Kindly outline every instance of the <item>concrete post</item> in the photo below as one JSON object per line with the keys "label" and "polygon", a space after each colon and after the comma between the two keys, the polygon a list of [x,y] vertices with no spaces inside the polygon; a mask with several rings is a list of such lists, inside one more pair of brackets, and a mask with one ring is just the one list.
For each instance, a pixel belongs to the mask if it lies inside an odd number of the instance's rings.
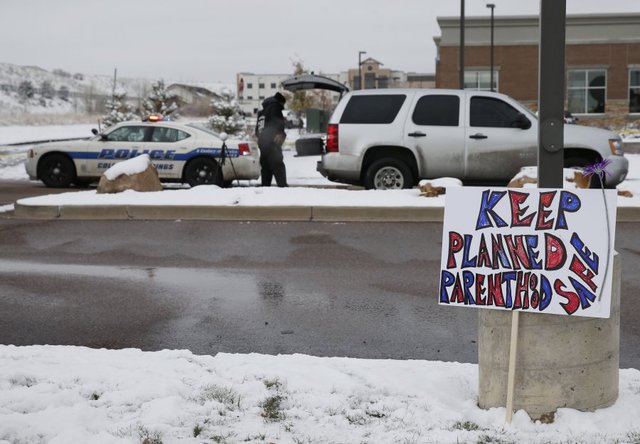
{"label": "concrete post", "polygon": [[[615,252],[613,263],[613,273],[611,315],[609,319],[521,313],[515,381],[514,410],[524,409],[534,420],[552,413],[559,408],[564,407],[587,411],[612,405],[618,397],[621,267],[621,257]],[[483,309],[479,313],[479,406],[483,408],[502,407],[506,405],[511,322],[511,312]]]}

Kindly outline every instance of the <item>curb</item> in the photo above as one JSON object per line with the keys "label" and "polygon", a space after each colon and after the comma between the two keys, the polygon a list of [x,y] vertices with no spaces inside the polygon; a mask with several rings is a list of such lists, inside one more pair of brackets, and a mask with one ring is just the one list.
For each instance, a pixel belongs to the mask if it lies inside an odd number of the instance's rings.
{"label": "curb", "polygon": [[108,206],[104,205],[94,206],[37,206],[23,205],[16,203],[13,216],[17,218],[30,219],[104,220],[202,220],[235,221],[307,221],[330,222],[433,222],[442,221],[444,211],[442,207],[314,207],[290,206],[269,207],[255,206],[141,206],[119,205]]}
{"label": "curb", "polygon": [[[201,220],[224,221],[305,221],[328,222],[443,222],[444,211],[443,207],[337,207],[325,206],[313,207],[291,206],[268,207],[262,206],[142,206],[120,205],[108,206],[104,205],[88,206],[29,206],[16,203],[13,216],[20,219],[108,220]],[[640,207],[617,207],[617,222],[640,222]]]}

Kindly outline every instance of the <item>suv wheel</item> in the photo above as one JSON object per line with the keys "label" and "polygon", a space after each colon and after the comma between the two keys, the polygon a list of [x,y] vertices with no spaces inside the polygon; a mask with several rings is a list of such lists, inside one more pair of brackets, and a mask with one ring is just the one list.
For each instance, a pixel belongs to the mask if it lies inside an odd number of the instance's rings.
{"label": "suv wheel", "polygon": [[414,184],[414,179],[411,170],[403,161],[393,158],[384,158],[374,161],[367,169],[364,176],[364,185],[366,189],[403,189],[412,188]]}

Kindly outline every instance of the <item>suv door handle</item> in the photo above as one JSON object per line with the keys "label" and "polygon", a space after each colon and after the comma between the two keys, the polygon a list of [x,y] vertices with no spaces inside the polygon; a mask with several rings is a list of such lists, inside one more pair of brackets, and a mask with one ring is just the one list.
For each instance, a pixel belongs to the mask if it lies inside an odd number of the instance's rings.
{"label": "suv door handle", "polygon": [[474,139],[485,139],[489,137],[485,135],[480,133],[479,133],[469,136],[469,138]]}
{"label": "suv door handle", "polygon": [[426,134],[422,132],[411,132],[413,133],[408,133],[408,136],[413,137],[424,137],[428,134]]}

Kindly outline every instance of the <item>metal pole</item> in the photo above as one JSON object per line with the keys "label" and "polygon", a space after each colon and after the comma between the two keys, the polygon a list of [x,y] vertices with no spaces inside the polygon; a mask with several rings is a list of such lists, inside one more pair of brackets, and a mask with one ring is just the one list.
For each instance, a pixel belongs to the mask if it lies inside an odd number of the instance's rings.
{"label": "metal pole", "polygon": [[358,64],[359,80],[360,86],[359,84],[359,89],[364,89],[363,84],[364,86],[364,84],[362,76],[362,67],[361,56],[364,54],[366,54],[366,51],[359,51],[358,56]]}
{"label": "metal pole", "polygon": [[465,10],[465,0],[461,0],[460,5],[460,36],[459,59],[459,88],[464,90],[464,53],[465,39],[464,32]]}
{"label": "metal pole", "polygon": [[[563,178],[564,108],[565,48],[566,0],[541,0],[540,7],[540,21],[538,105],[539,116],[538,141],[538,188],[563,188]],[[519,320],[519,311],[513,311],[512,316],[511,345],[509,363],[507,390],[506,415],[506,422],[510,423],[512,418],[514,402]]]}
{"label": "metal pole", "polygon": [[495,4],[487,4],[487,7],[491,9],[491,13],[490,34],[491,34],[490,41],[491,39],[490,46],[490,90],[494,92],[494,12]]}
{"label": "metal pole", "polygon": [[538,187],[543,188],[563,188],[563,166],[565,74],[565,36],[566,14],[566,0],[541,0],[540,15],[539,74],[538,97],[539,130],[538,169]]}
{"label": "metal pole", "polygon": [[115,100],[115,95],[117,80],[117,68],[114,68],[113,89],[112,87],[112,102],[116,101]]}

